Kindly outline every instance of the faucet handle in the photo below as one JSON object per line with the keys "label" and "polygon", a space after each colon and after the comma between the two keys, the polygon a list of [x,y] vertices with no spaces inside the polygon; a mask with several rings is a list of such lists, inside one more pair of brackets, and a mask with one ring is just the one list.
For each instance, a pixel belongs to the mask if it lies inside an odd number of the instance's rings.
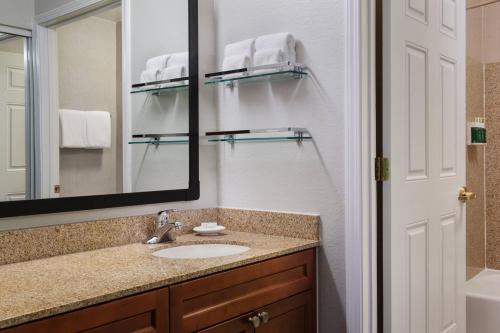
{"label": "faucet handle", "polygon": [[172,209],[168,209],[166,210],[165,210],[158,212],[157,219],[157,228],[165,225],[170,223],[170,214],[177,211],[178,210]]}

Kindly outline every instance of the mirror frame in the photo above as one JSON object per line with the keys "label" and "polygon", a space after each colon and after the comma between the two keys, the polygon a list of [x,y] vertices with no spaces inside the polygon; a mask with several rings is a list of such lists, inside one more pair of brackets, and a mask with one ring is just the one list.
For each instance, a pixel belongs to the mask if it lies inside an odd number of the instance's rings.
{"label": "mirror frame", "polygon": [[199,165],[199,94],[198,27],[198,0],[188,0],[189,70],[189,184],[187,189],[144,192],[126,193],[103,195],[73,197],[0,202],[0,218],[53,213],[98,209],[129,206],[161,203],[181,201],[189,201],[198,200],[200,196]]}

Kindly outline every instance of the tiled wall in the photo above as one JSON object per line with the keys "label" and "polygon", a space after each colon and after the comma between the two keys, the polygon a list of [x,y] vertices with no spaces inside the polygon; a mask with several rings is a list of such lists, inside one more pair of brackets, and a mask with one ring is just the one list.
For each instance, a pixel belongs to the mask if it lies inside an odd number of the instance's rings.
{"label": "tiled wall", "polygon": [[[500,0],[487,5],[468,9],[467,14],[467,119],[470,120],[477,116],[485,116],[487,129],[487,147],[467,147],[467,184],[471,190],[478,194],[478,198],[467,206],[467,277],[471,278],[485,267],[495,269],[500,269],[500,170],[499,166],[500,161],[500,14]],[[474,3],[484,3],[484,1],[468,1],[469,8]]]}
{"label": "tiled wall", "polygon": [[[466,254],[467,272],[467,278],[471,278],[485,267],[485,184],[485,176],[484,172],[485,158],[484,147],[480,146],[468,146],[467,149],[466,181],[469,188],[473,191],[477,193],[477,199],[470,202],[467,206]],[[468,121],[477,117],[484,117],[484,99],[483,42],[483,8],[475,8],[467,11],[467,97],[466,95],[467,104],[466,117]]]}

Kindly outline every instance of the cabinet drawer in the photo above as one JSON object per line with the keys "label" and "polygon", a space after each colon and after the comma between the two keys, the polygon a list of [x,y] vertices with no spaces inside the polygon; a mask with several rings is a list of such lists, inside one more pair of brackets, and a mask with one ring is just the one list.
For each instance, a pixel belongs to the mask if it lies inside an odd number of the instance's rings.
{"label": "cabinet drawer", "polygon": [[[316,333],[315,308],[315,300],[314,293],[311,289],[310,291],[293,296],[255,311],[225,322],[197,332],[198,333]],[[256,328],[250,323],[249,318],[256,315],[264,313],[268,314],[268,322],[263,322]]]}
{"label": "cabinet drawer", "polygon": [[255,310],[256,309],[310,289],[314,289],[315,283],[315,252],[313,248],[302,252],[235,269],[173,286],[170,290],[171,294],[171,333],[195,332]]}
{"label": "cabinet drawer", "polygon": [[0,330],[1,333],[91,333],[112,333],[116,332],[125,333],[169,333],[168,316],[168,304],[169,300],[168,295],[168,288],[158,290],[137,295],[98,305],[45,319],[4,330]]}

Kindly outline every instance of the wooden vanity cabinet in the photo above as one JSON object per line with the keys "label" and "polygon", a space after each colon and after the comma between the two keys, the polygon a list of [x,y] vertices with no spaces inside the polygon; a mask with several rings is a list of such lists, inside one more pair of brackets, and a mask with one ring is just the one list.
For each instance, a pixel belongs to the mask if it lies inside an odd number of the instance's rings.
{"label": "wooden vanity cabinet", "polygon": [[2,333],[122,333],[168,333],[169,331],[168,300],[169,300],[168,288],[163,288],[158,290],[147,292],[137,295],[128,297],[63,314],[0,331]]}
{"label": "wooden vanity cabinet", "polygon": [[186,333],[203,332],[232,333],[247,332],[250,326],[250,332],[254,332],[247,318],[257,315],[262,312],[267,312],[269,316],[269,321],[260,325],[255,332],[292,333],[315,333],[315,284],[316,280],[315,253],[314,249],[308,250],[231,270],[175,285],[170,288],[170,315],[171,333]]}
{"label": "wooden vanity cabinet", "polygon": [[[171,333],[316,333],[315,296],[316,268],[315,249],[300,252],[229,270],[164,288],[124,298],[6,329],[0,331],[0,333]],[[255,325],[248,319],[258,317],[259,325]]]}

